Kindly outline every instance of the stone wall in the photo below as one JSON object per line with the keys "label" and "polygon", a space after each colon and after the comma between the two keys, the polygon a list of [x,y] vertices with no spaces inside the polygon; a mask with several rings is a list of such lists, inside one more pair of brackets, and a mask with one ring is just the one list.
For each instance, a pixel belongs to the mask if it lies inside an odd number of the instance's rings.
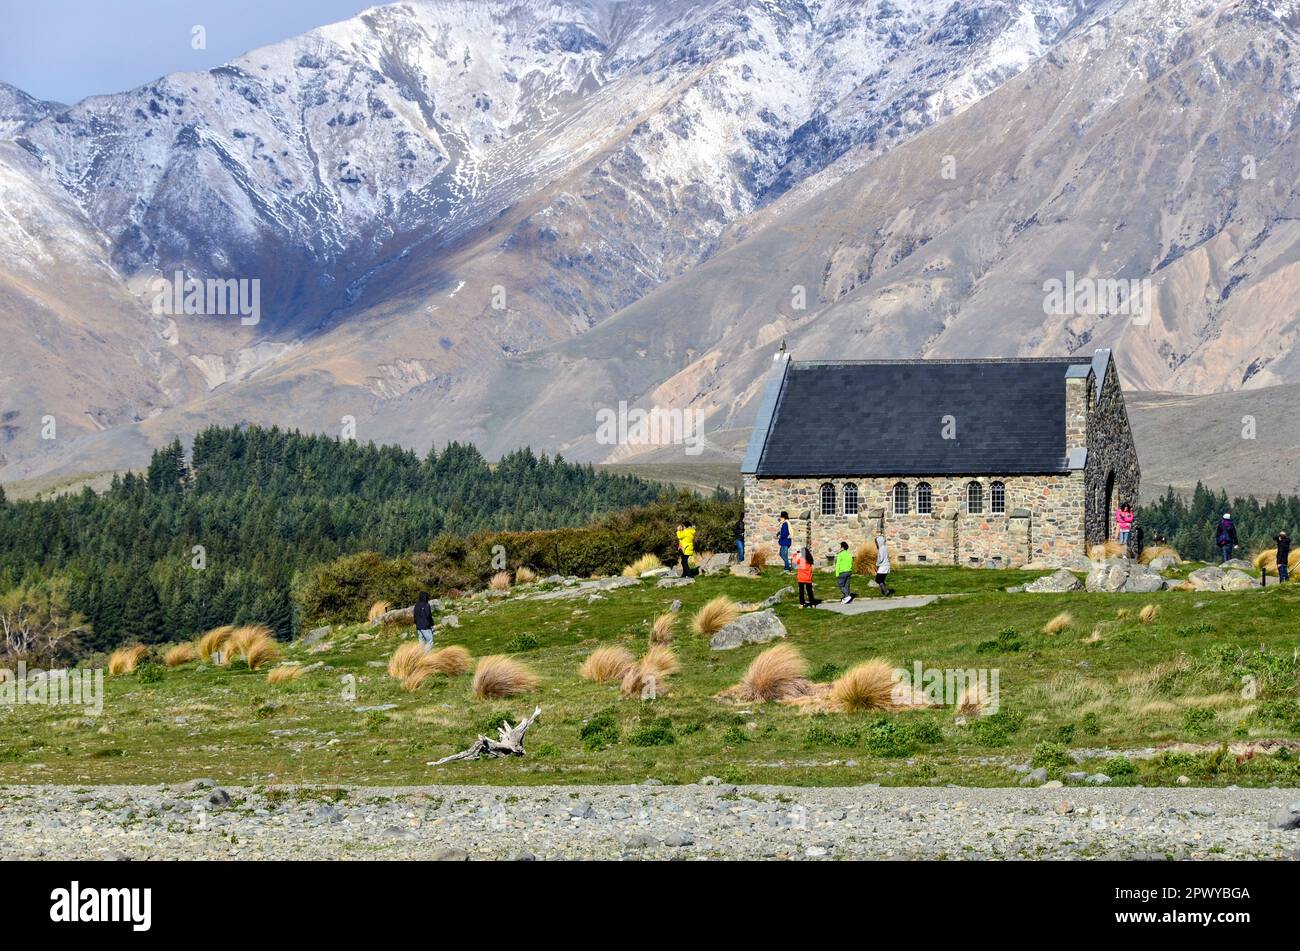
{"label": "stone wall", "polygon": [[[1140,485],[1140,469],[1116,368],[1113,358],[1107,366],[1100,395],[1093,408],[1088,424],[1088,453],[1086,466],[1087,510],[1085,517],[1085,530],[1088,545],[1098,544],[1114,534],[1113,513],[1122,502],[1137,507]],[[1109,521],[1106,510],[1106,486],[1110,473],[1114,473],[1114,486]]]}
{"label": "stone wall", "polygon": [[[1077,473],[1041,476],[914,476],[849,479],[773,479],[744,475],[747,551],[762,543],[774,546],[780,510],[789,511],[794,545],[802,547],[811,529],[811,549],[819,562],[844,539],[853,548],[873,537],[882,522],[893,562],[974,565],[996,564],[1014,567],[1032,560],[1060,564],[1083,554],[1084,478]],[[975,480],[983,489],[984,513],[966,513],[966,486]],[[923,481],[931,484],[932,513],[922,515],[916,511],[916,486]],[[820,488],[827,481],[836,488],[836,515],[821,515]],[[1005,513],[991,514],[990,486],[993,481],[1002,481],[1006,489]],[[894,514],[891,491],[898,481],[909,487],[908,513]],[[851,482],[858,488],[858,514],[844,514],[844,486]],[[812,513],[808,524],[798,517],[803,511]],[[1026,517],[1014,517],[1018,509],[1028,513]]]}

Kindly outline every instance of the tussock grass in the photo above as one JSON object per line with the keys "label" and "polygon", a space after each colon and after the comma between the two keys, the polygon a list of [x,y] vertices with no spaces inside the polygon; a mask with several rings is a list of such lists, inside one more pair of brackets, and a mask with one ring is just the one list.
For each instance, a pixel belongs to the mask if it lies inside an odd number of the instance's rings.
{"label": "tussock grass", "polygon": [[702,606],[692,619],[692,629],[702,636],[711,637],[728,624],[735,620],[741,613],[738,605],[725,595],[713,598]]}
{"label": "tussock grass", "polygon": [[164,665],[169,668],[174,668],[198,660],[199,655],[197,650],[193,644],[187,642],[170,646],[165,652],[163,658]]}
{"label": "tussock grass", "polygon": [[493,655],[480,659],[474,673],[471,689],[474,696],[479,699],[488,699],[508,697],[536,690],[539,684],[539,678],[529,667],[504,655]]}
{"label": "tussock grass", "polygon": [[261,639],[273,639],[273,632],[268,628],[262,625],[248,625],[233,629],[226,639],[221,649],[224,654],[224,663],[228,664],[239,655],[247,658],[247,654],[250,647]]}
{"label": "tussock grass", "polygon": [[[430,678],[436,675],[459,676],[468,672],[472,661],[469,651],[461,645],[451,645],[431,652],[418,643],[401,645],[406,648],[419,648],[414,651],[409,651],[399,659],[396,650],[389,663],[390,675],[400,679],[402,689],[411,692],[418,690]],[[393,673],[395,659],[398,673]]]}
{"label": "tussock grass", "polygon": [[651,627],[650,640],[651,644],[668,644],[672,642],[678,614],[671,612],[665,612],[655,617]]}
{"label": "tussock grass", "polygon": [[959,715],[970,716],[978,716],[982,714],[984,707],[989,703],[989,698],[978,682],[968,683],[964,686],[961,694],[958,698],[956,705],[956,711]]}
{"label": "tussock grass", "polygon": [[515,576],[515,584],[529,584],[537,581],[537,573],[532,569],[526,566],[521,566],[516,569]]}
{"label": "tussock grass", "polygon": [[109,656],[108,665],[108,673],[112,676],[119,676],[133,673],[139,665],[148,655],[148,648],[140,644],[135,644],[114,650]]}
{"label": "tussock grass", "polygon": [[1126,551],[1126,546],[1114,539],[1109,539],[1103,543],[1092,546],[1088,552],[1089,560],[1098,561],[1123,557]]}
{"label": "tussock grass", "polygon": [[582,679],[596,683],[606,683],[621,679],[636,662],[631,652],[621,646],[606,646],[593,651],[584,661],[579,668],[579,675]]}
{"label": "tussock grass", "polygon": [[1278,570],[1276,549],[1264,549],[1252,555],[1250,559],[1256,571],[1271,576],[1278,577]]}
{"label": "tussock grass", "polygon": [[492,575],[489,581],[488,586],[490,590],[499,591],[507,591],[511,586],[511,574],[507,571],[499,571]]}
{"label": "tussock grass", "polygon": [[754,659],[739,683],[722,692],[721,696],[745,702],[781,701],[809,695],[813,688],[807,677],[808,663],[802,654],[793,645],[782,643],[765,650]]}
{"label": "tussock grass", "polygon": [[200,658],[204,661],[210,661],[213,654],[218,651],[223,650],[226,642],[235,629],[232,625],[225,625],[210,630],[199,637],[197,644],[197,648]]}
{"label": "tussock grass", "polygon": [[1288,570],[1289,574],[1294,575],[1300,571],[1300,548],[1293,548],[1288,557]]}
{"label": "tussock grass", "polygon": [[388,666],[388,673],[390,677],[397,679],[404,679],[423,663],[429,653],[423,644],[416,641],[402,644],[397,647],[389,659]]}
{"label": "tussock grass", "polygon": [[1061,612],[1046,623],[1042,630],[1044,634],[1053,635],[1066,630],[1072,626],[1074,620],[1071,614],[1067,612]]}
{"label": "tussock grass", "polygon": [[303,669],[301,665],[295,664],[286,664],[268,670],[267,679],[268,684],[274,685],[299,679],[303,673]]}
{"label": "tussock grass", "polygon": [[893,665],[879,657],[858,664],[848,670],[831,685],[829,698],[831,707],[846,712],[856,712],[876,710],[885,711],[895,709],[894,695]]}
{"label": "tussock grass", "polygon": [[1160,609],[1157,605],[1150,603],[1141,608],[1139,612],[1139,619],[1144,624],[1149,624],[1155,621],[1159,617]]}
{"label": "tussock grass", "polygon": [[874,540],[868,540],[859,546],[854,553],[854,572],[859,575],[870,577],[876,575],[876,562],[878,551]]}
{"label": "tussock grass", "polygon": [[1139,562],[1143,564],[1147,564],[1159,557],[1165,556],[1173,558],[1176,564],[1181,563],[1182,559],[1178,552],[1170,546],[1149,546],[1143,548],[1139,555]]}
{"label": "tussock grass", "polygon": [[271,636],[264,634],[260,634],[245,643],[241,652],[250,670],[257,670],[273,661],[278,660],[281,655],[279,647]]}
{"label": "tussock grass", "polygon": [[642,555],[622,570],[622,577],[637,578],[644,572],[662,567],[662,562],[658,556],[652,553]]}
{"label": "tussock grass", "polygon": [[372,623],[377,622],[381,616],[388,612],[391,608],[390,602],[383,600],[378,600],[372,604],[369,609],[367,619]]}
{"label": "tussock grass", "polygon": [[624,673],[620,689],[623,697],[644,697],[648,688],[653,697],[663,694],[663,687],[669,677],[681,668],[675,653],[671,648],[665,645],[652,645],[644,656]]}
{"label": "tussock grass", "polygon": [[448,676],[462,676],[468,672],[472,663],[472,657],[468,649],[460,645],[453,644],[427,653],[420,666],[434,673],[439,673]]}
{"label": "tussock grass", "polygon": [[764,544],[753,547],[747,559],[747,563],[749,567],[761,569],[765,567],[775,559],[776,553],[774,548],[771,545]]}

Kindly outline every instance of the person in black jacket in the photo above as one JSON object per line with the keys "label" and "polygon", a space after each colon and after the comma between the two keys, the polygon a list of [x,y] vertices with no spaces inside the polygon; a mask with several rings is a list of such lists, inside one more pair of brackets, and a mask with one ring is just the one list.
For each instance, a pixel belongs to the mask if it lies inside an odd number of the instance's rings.
{"label": "person in black jacket", "polygon": [[434,641],[434,628],[432,607],[427,592],[421,592],[413,609],[414,621],[420,643],[428,649],[432,648]]}
{"label": "person in black jacket", "polygon": [[1287,582],[1289,578],[1288,565],[1289,560],[1290,540],[1287,531],[1283,530],[1273,537],[1277,545],[1276,554],[1278,568],[1279,582]]}
{"label": "person in black jacket", "polygon": [[742,514],[735,524],[733,531],[733,536],[737,551],[739,564],[743,564],[745,559],[744,548],[745,533],[744,516]]}

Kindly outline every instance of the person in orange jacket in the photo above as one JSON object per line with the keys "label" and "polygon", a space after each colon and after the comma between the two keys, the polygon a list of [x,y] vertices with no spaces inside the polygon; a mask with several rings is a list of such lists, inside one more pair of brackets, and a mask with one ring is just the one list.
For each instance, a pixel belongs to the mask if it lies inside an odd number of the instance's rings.
{"label": "person in orange jacket", "polygon": [[799,592],[800,608],[814,607],[821,602],[814,596],[813,581],[813,570],[814,564],[811,550],[805,547],[796,554],[794,561]]}

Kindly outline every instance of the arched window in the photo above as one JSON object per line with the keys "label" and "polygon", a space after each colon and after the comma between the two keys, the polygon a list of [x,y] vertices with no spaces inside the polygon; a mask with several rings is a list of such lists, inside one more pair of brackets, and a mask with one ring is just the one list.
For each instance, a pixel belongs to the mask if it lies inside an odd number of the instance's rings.
{"label": "arched window", "polygon": [[821,514],[825,516],[835,515],[837,510],[836,501],[836,491],[834,486],[829,483],[821,485],[820,494],[820,504]]}
{"label": "arched window", "polygon": [[846,483],[844,487],[843,493],[844,515],[856,515],[858,512],[858,491],[855,483]]}
{"label": "arched window", "polygon": [[908,513],[909,509],[909,490],[906,483],[900,482],[894,485],[892,490],[893,508],[894,515],[903,515]]}
{"label": "arched window", "polygon": [[983,510],[983,493],[982,486],[977,482],[973,481],[967,484],[967,512],[971,514],[982,514]]}
{"label": "arched window", "polygon": [[916,509],[919,514],[931,514],[933,510],[932,493],[930,484],[926,482],[919,482],[916,488]]}
{"label": "arched window", "polygon": [[993,514],[1005,514],[1006,510],[1005,484],[999,481],[993,481],[990,486],[990,512]]}

